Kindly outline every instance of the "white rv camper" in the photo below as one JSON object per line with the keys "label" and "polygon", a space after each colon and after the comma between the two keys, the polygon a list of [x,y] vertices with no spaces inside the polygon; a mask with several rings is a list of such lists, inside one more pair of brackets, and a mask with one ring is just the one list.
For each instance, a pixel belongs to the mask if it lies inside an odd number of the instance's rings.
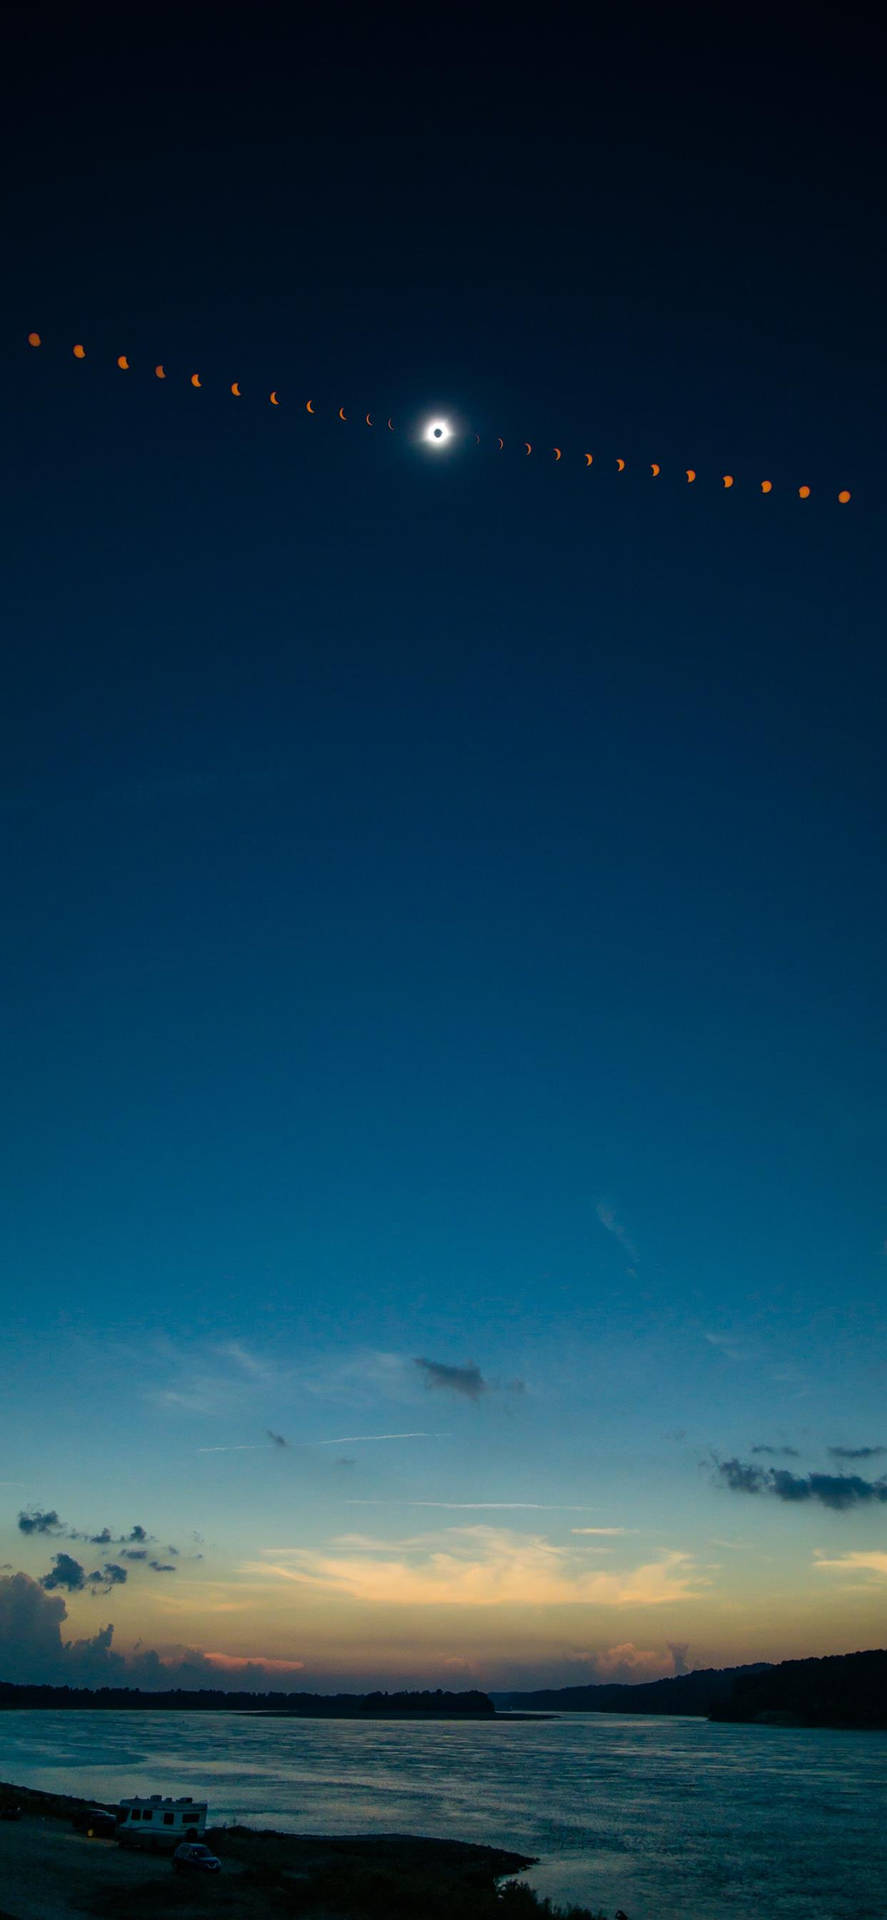
{"label": "white rv camper", "polygon": [[191,1797],[175,1799],[158,1795],[132,1796],[120,1800],[118,1819],[118,1842],[121,1846],[151,1851],[172,1850],[184,1840],[201,1840],[206,1832],[207,1803],[194,1801]]}

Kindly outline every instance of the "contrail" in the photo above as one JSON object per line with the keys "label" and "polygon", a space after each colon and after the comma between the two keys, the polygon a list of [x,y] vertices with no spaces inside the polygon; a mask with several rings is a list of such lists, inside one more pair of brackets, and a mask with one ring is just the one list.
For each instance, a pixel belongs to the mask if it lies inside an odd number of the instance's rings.
{"label": "contrail", "polygon": [[[419,1431],[352,1435],[328,1439],[289,1442],[290,1447],[320,1447],[355,1443],[363,1441],[393,1441],[411,1438],[443,1438],[452,1437],[447,1433]],[[197,1449],[197,1453],[209,1453],[246,1450],[266,1450],[275,1443],[242,1443],[233,1445],[213,1446],[202,1446]]]}

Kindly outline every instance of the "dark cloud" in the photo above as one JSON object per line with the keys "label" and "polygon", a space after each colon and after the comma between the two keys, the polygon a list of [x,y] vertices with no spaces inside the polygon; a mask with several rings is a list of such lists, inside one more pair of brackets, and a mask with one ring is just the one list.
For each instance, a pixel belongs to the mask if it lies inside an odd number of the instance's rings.
{"label": "dark cloud", "polygon": [[106,1563],[102,1569],[96,1570],[88,1576],[88,1583],[94,1592],[108,1593],[116,1586],[124,1584],[128,1578],[127,1569],[116,1563]]}
{"label": "dark cloud", "polygon": [[95,1535],[89,1536],[77,1534],[72,1534],[71,1538],[83,1538],[87,1540],[89,1544],[98,1545],[102,1545],[111,1544],[112,1538],[109,1528],[105,1527],[101,1532]]}
{"label": "dark cloud", "polygon": [[3,1679],[14,1682],[96,1686],[117,1684],[154,1689],[169,1687],[276,1688],[305,1684],[296,1661],[290,1678],[282,1669],[264,1666],[261,1659],[227,1670],[204,1656],[200,1651],[183,1645],[163,1661],[155,1650],[140,1648],[126,1659],[112,1648],[114,1625],[101,1626],[93,1637],[72,1641],[63,1639],[62,1630],[68,1614],[62,1592],[49,1592],[22,1571],[0,1576],[0,1639]]}
{"label": "dark cloud", "polygon": [[800,1457],[797,1449],[790,1446],[774,1446],[766,1444],[757,1444],[752,1446],[750,1450],[753,1455],[762,1455],[790,1457]]}
{"label": "dark cloud", "polygon": [[339,1468],[349,1469],[355,1467],[356,1461],[354,1457],[340,1456],[335,1459],[334,1465]]}
{"label": "dark cloud", "polygon": [[288,1443],[284,1436],[273,1431],[267,1428],[266,1433],[268,1438],[277,1448],[286,1448]]}
{"label": "dark cloud", "polygon": [[844,1460],[866,1460],[884,1455],[887,1451],[887,1447],[880,1445],[864,1446],[854,1448],[837,1446],[828,1447],[827,1451],[834,1458]]}
{"label": "dark cloud", "polygon": [[887,1480],[869,1481],[857,1475],[832,1475],[812,1472],[805,1476],[797,1475],[786,1469],[765,1469],[746,1464],[735,1458],[724,1462],[716,1462],[716,1477],[731,1490],[751,1494],[768,1494],[790,1504],[816,1502],[834,1511],[845,1511],[857,1506],[875,1503],[887,1504]]}
{"label": "dark cloud", "polygon": [[69,1592],[78,1592],[85,1588],[86,1578],[83,1566],[71,1556],[63,1552],[53,1555],[53,1565],[50,1571],[40,1579],[40,1585],[47,1593],[61,1588]]}
{"label": "dark cloud", "polygon": [[131,1562],[144,1562],[147,1558],[147,1549],[123,1549],[121,1558]]}
{"label": "dark cloud", "polygon": [[152,1560],[148,1563],[151,1569],[158,1573],[173,1573],[177,1571],[174,1565],[167,1563],[163,1563],[157,1560]]}
{"label": "dark cloud", "polygon": [[430,1388],[442,1388],[476,1400],[489,1389],[477,1365],[453,1366],[417,1356],[415,1363],[425,1373],[426,1385]]}
{"label": "dark cloud", "polygon": [[666,1642],[673,1661],[675,1675],[682,1675],[689,1672],[687,1658],[689,1651],[689,1643],[678,1643]]}
{"label": "dark cloud", "polygon": [[24,1510],[18,1513],[18,1529],[25,1535],[54,1535],[64,1531],[63,1526],[56,1511]]}
{"label": "dark cloud", "polygon": [[170,1554],[174,1556],[178,1556],[180,1551],[175,1545],[168,1544],[166,1550]]}
{"label": "dark cloud", "polygon": [[127,1543],[148,1543],[152,1538],[143,1526],[136,1524],[132,1528],[129,1534],[126,1538]]}

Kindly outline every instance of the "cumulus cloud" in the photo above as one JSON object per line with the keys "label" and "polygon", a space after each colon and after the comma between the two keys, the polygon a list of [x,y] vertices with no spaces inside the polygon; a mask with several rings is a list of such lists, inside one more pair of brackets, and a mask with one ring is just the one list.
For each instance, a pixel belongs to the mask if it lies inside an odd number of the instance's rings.
{"label": "cumulus cloud", "polygon": [[858,1475],[834,1475],[812,1472],[803,1477],[785,1469],[764,1469],[733,1459],[716,1463],[715,1478],[732,1491],[753,1495],[771,1495],[787,1503],[816,1502],[834,1511],[844,1511],[861,1505],[887,1503],[887,1479],[871,1482]]}
{"label": "cumulus cloud", "polygon": [[683,1552],[665,1551],[657,1559],[618,1572],[589,1566],[582,1548],[556,1546],[543,1538],[476,1523],[393,1542],[350,1535],[327,1550],[302,1548],[268,1549],[264,1558],[247,1564],[241,1571],[294,1583],[307,1591],[327,1592],[383,1605],[544,1606],[564,1604],[657,1605],[699,1596],[709,1584],[704,1572]]}
{"label": "cumulus cloud", "polygon": [[3,1679],[15,1683],[95,1686],[116,1684],[155,1689],[170,1687],[267,1687],[281,1684],[288,1673],[296,1680],[302,1663],[296,1659],[286,1662],[207,1653],[186,1646],[170,1650],[162,1658],[156,1650],[137,1647],[127,1658],[113,1648],[114,1624],[103,1625],[92,1637],[71,1640],[62,1637],[68,1611],[61,1591],[49,1591],[22,1571],[0,1577],[0,1639]]}
{"label": "cumulus cloud", "polygon": [[476,1399],[488,1391],[488,1385],[477,1366],[472,1364],[464,1366],[450,1365],[422,1357],[417,1357],[414,1364],[422,1370],[428,1387],[449,1390],[461,1396]]}
{"label": "cumulus cloud", "polygon": [[887,1453],[887,1447],[880,1445],[852,1447],[833,1446],[828,1448],[829,1454],[834,1458],[842,1460],[866,1460],[881,1456]]}
{"label": "cumulus cloud", "polygon": [[76,1592],[84,1589],[86,1582],[85,1570],[78,1561],[66,1553],[61,1552],[53,1555],[53,1564],[51,1570],[41,1578],[40,1585],[48,1592],[58,1589],[62,1589],[69,1592]]}
{"label": "cumulus cloud", "polygon": [[689,1652],[689,1643],[679,1643],[667,1642],[668,1649],[672,1657],[675,1676],[686,1674],[689,1670],[687,1657]]}
{"label": "cumulus cloud", "polygon": [[44,1511],[36,1510],[20,1510],[18,1517],[18,1528],[24,1535],[57,1535],[65,1530],[56,1510]]}
{"label": "cumulus cloud", "polygon": [[128,1578],[128,1571],[117,1563],[106,1563],[100,1570],[96,1570],[88,1576],[88,1584],[94,1593],[101,1592],[107,1594],[116,1586],[124,1584]]}
{"label": "cumulus cloud", "polygon": [[150,1568],[157,1573],[174,1573],[178,1570],[172,1563],[163,1563],[157,1560],[153,1559],[148,1562]]}

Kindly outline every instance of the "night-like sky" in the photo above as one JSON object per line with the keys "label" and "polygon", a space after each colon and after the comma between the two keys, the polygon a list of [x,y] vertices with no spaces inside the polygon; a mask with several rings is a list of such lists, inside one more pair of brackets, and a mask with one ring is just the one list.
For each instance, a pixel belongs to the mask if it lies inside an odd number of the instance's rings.
{"label": "night-like sky", "polygon": [[[227,27],[201,8],[58,19],[44,8],[7,9],[5,61],[2,829],[3,1385],[0,1420],[0,1679],[335,1685],[564,1683],[878,1645],[887,1588],[884,1102],[884,161],[880,81],[887,41],[865,12],[811,7],[801,40],[770,14],[732,20],[636,12],[582,29],[424,15],[414,28],[342,14],[308,30],[261,6]],[[421,431],[440,417],[454,435],[432,448]]]}

